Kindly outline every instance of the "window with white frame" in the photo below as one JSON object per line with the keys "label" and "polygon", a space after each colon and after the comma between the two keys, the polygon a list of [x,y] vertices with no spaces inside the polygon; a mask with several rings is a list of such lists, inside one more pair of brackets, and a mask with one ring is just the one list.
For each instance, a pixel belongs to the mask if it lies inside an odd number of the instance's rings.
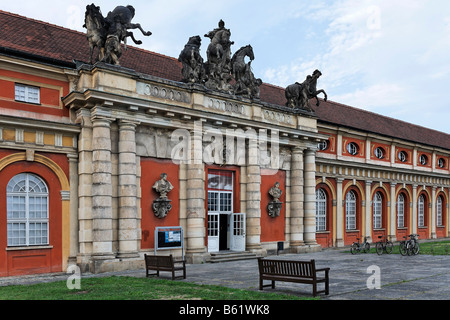
{"label": "window with white frame", "polygon": [[327,199],[325,191],[322,189],[318,189],[316,192],[316,231],[326,231],[326,226],[327,206]]}
{"label": "window with white frame", "polygon": [[356,230],[356,199],[357,199],[355,194],[354,191],[349,191],[346,196],[346,204],[345,208],[346,218],[346,230]]}
{"label": "window with white frame", "polygon": [[385,157],[385,152],[383,148],[379,147],[378,147],[374,150],[374,154],[376,158],[380,159],[384,159]]}
{"label": "window with white frame", "polygon": [[428,163],[428,157],[426,155],[422,154],[421,156],[420,154],[419,161],[421,165],[427,165]]}
{"label": "window with white frame", "polygon": [[403,228],[405,224],[404,218],[405,202],[404,196],[403,194],[399,194],[397,200],[397,227],[399,228]]}
{"label": "window with white frame", "polygon": [[380,192],[376,192],[373,201],[373,228],[376,229],[381,229],[382,227],[382,197]]}
{"label": "window with white frame", "polygon": [[49,231],[48,200],[49,196],[47,187],[44,181],[36,175],[27,173],[22,173],[13,177],[9,182],[7,186],[7,246],[22,246],[45,245],[49,243]]}
{"label": "window with white frame", "polygon": [[423,195],[420,195],[419,199],[418,200],[418,226],[420,227],[424,227],[425,225],[425,200]]}
{"label": "window with white frame", "polygon": [[442,203],[443,205],[442,197],[440,196],[438,196],[436,206],[436,222],[437,226],[443,226],[442,211]]}
{"label": "window with white frame", "polygon": [[353,156],[358,154],[359,150],[359,148],[357,144],[353,142],[349,142],[351,143],[348,143],[346,148],[348,153]]}
{"label": "window with white frame", "polygon": [[15,100],[18,101],[32,103],[39,104],[40,102],[40,88],[38,87],[20,84],[16,82],[15,87]]}
{"label": "window with white frame", "polygon": [[408,156],[406,152],[404,151],[400,151],[398,154],[398,159],[402,162],[407,162],[408,158]]}

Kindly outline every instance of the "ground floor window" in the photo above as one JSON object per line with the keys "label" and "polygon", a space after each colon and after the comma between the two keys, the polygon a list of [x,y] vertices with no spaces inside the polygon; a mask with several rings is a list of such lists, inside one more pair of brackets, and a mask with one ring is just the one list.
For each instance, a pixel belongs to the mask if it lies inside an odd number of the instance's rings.
{"label": "ground floor window", "polygon": [[7,246],[21,246],[44,245],[48,244],[49,239],[48,190],[47,186],[41,178],[33,174],[26,173],[22,173],[13,177],[9,182],[7,186]]}
{"label": "ground floor window", "polygon": [[403,228],[405,225],[405,217],[404,213],[405,207],[405,202],[403,194],[399,194],[399,195],[397,199],[397,227],[399,228]]}
{"label": "ground floor window", "polygon": [[437,199],[436,210],[436,222],[437,226],[443,226],[442,205],[443,203],[442,198],[440,195]]}
{"label": "ground floor window", "polygon": [[425,225],[425,200],[423,195],[420,195],[419,199],[418,200],[418,226],[420,227],[424,227]]}
{"label": "ground floor window", "polygon": [[357,197],[353,191],[349,191],[346,196],[346,208],[345,206],[346,214],[346,229],[349,230],[356,230],[356,201]]}
{"label": "ground floor window", "polygon": [[374,197],[373,204],[373,228],[376,229],[381,229],[382,227],[382,197],[380,193],[381,192],[377,192]]}
{"label": "ground floor window", "polygon": [[316,231],[326,231],[327,201],[326,192],[322,189],[318,189],[316,192]]}

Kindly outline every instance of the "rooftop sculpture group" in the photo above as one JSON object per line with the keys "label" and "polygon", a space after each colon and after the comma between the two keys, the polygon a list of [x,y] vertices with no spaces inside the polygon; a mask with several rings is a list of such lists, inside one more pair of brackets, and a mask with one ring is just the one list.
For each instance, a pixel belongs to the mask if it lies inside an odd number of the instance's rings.
{"label": "rooftop sculpture group", "polygon": [[[178,59],[182,64],[182,74],[184,82],[203,85],[209,89],[252,99],[259,99],[262,80],[255,77],[252,71],[251,64],[255,58],[252,45],[243,46],[231,56],[231,47],[234,43],[231,39],[230,29],[225,28],[224,20],[220,20],[217,28],[203,35],[211,40],[206,50],[207,59],[205,63],[200,53],[201,36],[192,36],[182,50]],[[96,60],[110,64],[119,65],[119,59],[122,54],[122,42],[126,50],[126,37],[131,37],[135,44],[142,44],[141,40],[136,40],[130,29],[139,29],[144,36],[149,36],[153,33],[144,31],[139,24],[130,23],[135,14],[135,9],[131,6],[118,6],[104,18],[99,7],[92,4],[86,7],[85,20],[84,26],[87,30],[87,36],[90,46],[90,63],[93,64],[94,54],[94,49],[97,48],[97,56]],[[285,89],[285,94],[287,101],[286,106],[294,109],[314,112],[309,104],[309,99],[316,98],[318,107],[319,103],[318,94],[323,93],[326,102],[327,96],[324,90],[317,90],[317,80],[323,74],[317,69],[312,75],[308,75],[303,83],[296,82]],[[245,62],[247,57],[250,62]]]}
{"label": "rooftop sculpture group", "polygon": [[[220,20],[218,27],[204,35],[211,40],[206,52],[207,54],[207,60],[205,63],[200,54],[201,36],[192,36],[180,54],[178,59],[182,64],[183,81],[190,83],[198,83],[203,84],[209,89],[252,98],[259,98],[259,87],[262,83],[261,79],[256,79],[251,69],[251,63],[254,59],[253,48],[249,45],[242,47],[231,57],[231,46],[235,43],[230,40],[231,36],[230,30],[226,28],[223,20]],[[247,63],[244,61],[247,56],[251,60]]]}

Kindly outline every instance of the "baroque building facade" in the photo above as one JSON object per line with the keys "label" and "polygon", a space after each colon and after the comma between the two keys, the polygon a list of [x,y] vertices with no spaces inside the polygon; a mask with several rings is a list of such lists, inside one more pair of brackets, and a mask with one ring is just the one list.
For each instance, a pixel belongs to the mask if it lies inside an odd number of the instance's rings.
{"label": "baroque building facade", "polygon": [[[0,276],[65,271],[70,264],[77,264],[82,271],[99,272],[142,267],[144,253],[155,252],[155,228],[179,226],[183,228],[184,252],[177,249],[165,252],[185,256],[191,264],[210,261],[214,253],[228,250],[266,255],[277,250],[280,244],[288,252],[303,252],[350,245],[357,237],[368,236],[375,242],[380,234],[399,240],[409,233],[419,233],[422,239],[448,238],[450,171],[450,136],[329,101],[324,101],[312,111],[287,107],[283,88],[258,82],[258,87],[252,87],[247,97],[183,80],[183,65],[176,59],[131,47],[120,57],[120,66],[101,62],[93,64],[86,63],[90,58],[85,34],[1,11],[0,19],[5,27],[0,40]],[[246,89],[242,79],[240,90]]]}

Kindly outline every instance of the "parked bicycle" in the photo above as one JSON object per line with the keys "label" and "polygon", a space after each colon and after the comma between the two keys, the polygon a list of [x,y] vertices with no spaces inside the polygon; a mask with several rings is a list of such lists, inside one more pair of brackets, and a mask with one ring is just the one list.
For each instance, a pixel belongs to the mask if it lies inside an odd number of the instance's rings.
{"label": "parked bicycle", "polygon": [[[376,243],[376,251],[378,255],[382,255],[384,251],[385,252],[389,254],[392,253],[393,249],[393,244],[392,242],[388,240],[387,236],[382,235],[377,237],[381,240]],[[384,240],[383,242],[383,238],[385,238]]]}
{"label": "parked bicycle", "polygon": [[406,243],[407,254],[410,255],[416,255],[418,254],[420,249],[418,241],[419,234],[410,234],[409,236],[410,238]]}
{"label": "parked bicycle", "polygon": [[358,242],[353,242],[352,246],[351,244],[350,252],[353,254],[355,254],[362,251],[362,252],[367,253],[370,251],[370,245],[367,241],[367,238],[369,237],[364,237],[364,242],[362,243],[360,243],[360,239],[362,238],[357,238]]}

